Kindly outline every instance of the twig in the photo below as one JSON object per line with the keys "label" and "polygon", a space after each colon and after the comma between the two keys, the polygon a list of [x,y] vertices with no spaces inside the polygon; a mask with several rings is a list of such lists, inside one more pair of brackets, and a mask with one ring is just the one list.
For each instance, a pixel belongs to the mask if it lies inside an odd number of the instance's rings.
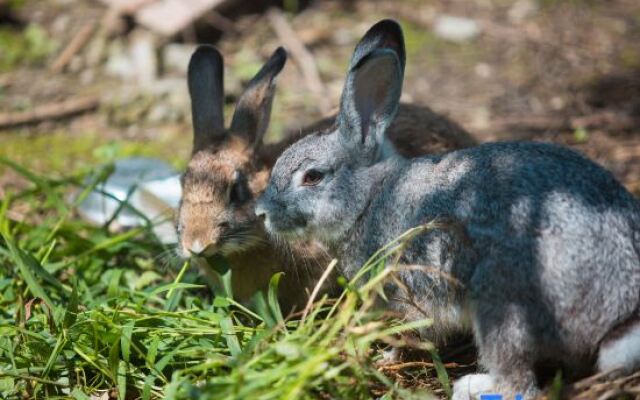
{"label": "twig", "polygon": [[407,362],[396,364],[383,365],[379,370],[390,371],[395,371],[404,369],[409,368],[424,367],[429,368],[433,368],[434,364],[430,362],[416,361],[411,362]]}
{"label": "twig", "polygon": [[329,276],[337,264],[337,259],[333,259],[323,273],[314,288],[302,314],[302,319],[304,320],[310,311],[317,296],[322,286]]}
{"label": "twig", "polygon": [[97,23],[96,21],[91,21],[83,25],[56,59],[50,69],[52,73],[59,73],[63,71],[74,56],[88,43],[96,29]]}
{"label": "twig", "polygon": [[291,53],[303,76],[308,87],[314,94],[319,102],[320,108],[323,113],[328,113],[331,109],[326,89],[320,78],[314,57],[299,38],[285,17],[279,9],[275,8],[271,8],[266,14],[269,21],[278,38]]}
{"label": "twig", "polygon": [[215,28],[225,33],[233,35],[238,35],[239,31],[231,20],[214,10],[212,10],[205,14],[202,18],[203,21]]}
{"label": "twig", "polygon": [[60,102],[43,105],[28,111],[13,113],[0,113],[0,129],[4,129],[24,125],[35,124],[44,121],[61,119],[96,109],[100,103],[99,98],[94,96],[71,99]]}
{"label": "twig", "polygon": [[[380,367],[380,370],[389,371],[395,371],[409,368],[424,367],[428,368],[432,368],[436,365],[434,363],[421,361],[413,361],[411,362],[407,362],[396,364],[391,364]],[[454,369],[467,367],[467,365],[463,365],[453,362],[443,364],[444,367],[448,369]]]}
{"label": "twig", "polygon": [[640,379],[640,372],[636,372],[619,378],[614,378],[620,371],[618,370],[599,373],[575,383],[567,387],[564,394],[566,398],[587,399],[596,399],[594,398],[605,399],[614,398],[616,394],[636,394],[640,388],[637,384]]}

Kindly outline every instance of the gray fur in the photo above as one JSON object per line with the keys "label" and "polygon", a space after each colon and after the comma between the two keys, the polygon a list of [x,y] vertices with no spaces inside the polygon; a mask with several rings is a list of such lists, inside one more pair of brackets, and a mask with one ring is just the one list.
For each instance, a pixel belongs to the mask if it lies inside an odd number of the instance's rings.
{"label": "gray fur", "polygon": [[[552,362],[578,374],[594,364],[602,341],[610,342],[611,334],[619,325],[640,323],[640,292],[640,204],[607,171],[577,153],[556,145],[537,143],[493,143],[441,155],[409,160],[385,148],[384,130],[393,113],[375,113],[363,143],[361,125],[343,121],[359,121],[357,111],[347,105],[357,88],[351,87],[362,63],[350,69],[343,97],[338,127],[333,132],[305,137],[284,152],[274,166],[267,190],[257,202],[256,212],[273,235],[321,240],[339,260],[342,273],[351,279],[372,253],[410,228],[438,219],[445,227],[424,233],[412,241],[399,262],[426,268],[400,271],[397,276],[409,292],[392,283],[384,287],[390,300],[387,306],[411,318],[434,317],[434,328],[422,332],[425,337],[439,342],[455,332],[472,330],[478,347],[481,365],[488,371],[494,391],[509,396],[519,392],[530,398],[540,392],[533,369],[540,362]],[[396,88],[402,85],[402,71],[391,73],[394,81],[381,101],[397,100]],[[312,169],[325,173],[318,185],[302,186],[303,175]],[[468,398],[460,384],[454,398]],[[639,365],[635,359],[626,363]],[[457,283],[443,277],[453,277]]]}

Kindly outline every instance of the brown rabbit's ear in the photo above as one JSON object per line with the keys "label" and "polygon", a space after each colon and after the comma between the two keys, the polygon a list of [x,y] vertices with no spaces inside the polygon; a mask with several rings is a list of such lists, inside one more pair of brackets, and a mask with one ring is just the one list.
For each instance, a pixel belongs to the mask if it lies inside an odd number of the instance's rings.
{"label": "brown rabbit's ear", "polygon": [[232,132],[252,137],[255,149],[262,144],[262,139],[268,127],[275,87],[274,80],[284,67],[287,58],[287,54],[283,47],[279,47],[272,55],[256,75],[252,79],[238,101],[231,125]]}
{"label": "brown rabbit's ear", "polygon": [[225,134],[224,126],[223,107],[224,94],[223,89],[223,58],[217,49],[208,45],[202,45],[197,48],[191,58],[188,69],[188,86],[191,99],[194,140],[193,153],[223,138]]}

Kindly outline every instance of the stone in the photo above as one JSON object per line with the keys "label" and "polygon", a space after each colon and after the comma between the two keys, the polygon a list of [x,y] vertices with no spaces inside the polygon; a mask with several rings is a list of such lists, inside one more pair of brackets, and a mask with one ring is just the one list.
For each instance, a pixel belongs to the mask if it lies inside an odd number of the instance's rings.
{"label": "stone", "polygon": [[190,58],[197,46],[193,45],[189,45],[174,43],[170,43],[165,46],[162,51],[162,60],[165,70],[178,72],[186,75]]}
{"label": "stone", "polygon": [[468,18],[446,15],[441,15],[434,21],[434,33],[439,37],[443,39],[455,42],[466,42],[472,40],[480,34],[481,29],[478,23],[474,20]]}
{"label": "stone", "polygon": [[536,1],[530,0],[517,0],[510,8],[508,12],[508,16],[509,20],[513,23],[519,23],[528,18],[534,15],[538,12],[538,5]]}

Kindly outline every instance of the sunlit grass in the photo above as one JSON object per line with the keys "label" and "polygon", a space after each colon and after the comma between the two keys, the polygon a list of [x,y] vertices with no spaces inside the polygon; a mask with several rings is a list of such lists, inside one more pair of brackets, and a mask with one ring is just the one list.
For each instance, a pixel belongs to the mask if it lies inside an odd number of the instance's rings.
{"label": "sunlit grass", "polygon": [[[77,219],[67,200],[70,188],[75,187],[82,195],[108,176],[109,168],[54,180],[32,173],[4,159],[0,162],[30,181],[30,187],[1,199],[0,210],[0,394],[3,398],[63,398],[86,399],[107,395],[121,399],[209,398],[214,399],[383,398],[424,398],[425,394],[405,390],[375,368],[373,344],[396,338],[398,334],[424,326],[428,321],[400,324],[373,309],[373,298],[391,269],[381,267],[389,260],[393,262],[406,241],[418,231],[410,231],[372,257],[361,273],[373,276],[358,288],[351,282],[339,300],[319,299],[303,319],[284,318],[276,301],[278,275],[273,277],[269,295],[257,297],[252,309],[237,303],[220,291],[214,297],[187,263],[163,268],[166,251],[154,238],[147,227],[132,231],[111,233],[103,227],[93,227]],[[88,178],[93,185],[81,186]]]}

